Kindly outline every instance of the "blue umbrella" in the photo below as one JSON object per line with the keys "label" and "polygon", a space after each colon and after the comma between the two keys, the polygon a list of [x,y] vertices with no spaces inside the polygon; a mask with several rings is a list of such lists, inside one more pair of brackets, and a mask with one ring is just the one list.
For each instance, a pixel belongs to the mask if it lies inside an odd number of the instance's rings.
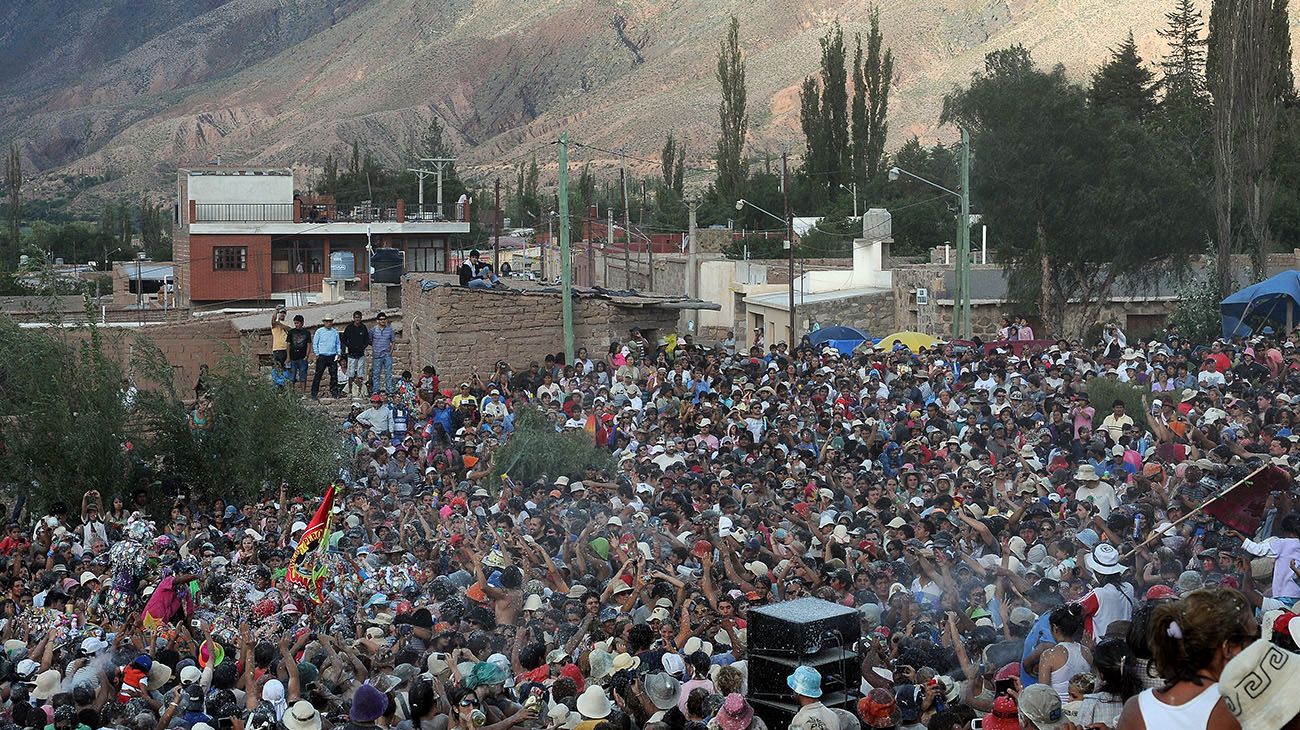
{"label": "blue umbrella", "polygon": [[859,344],[869,339],[867,334],[855,328],[846,326],[830,326],[808,333],[808,337],[812,345],[819,346],[832,340],[845,341],[855,341]]}

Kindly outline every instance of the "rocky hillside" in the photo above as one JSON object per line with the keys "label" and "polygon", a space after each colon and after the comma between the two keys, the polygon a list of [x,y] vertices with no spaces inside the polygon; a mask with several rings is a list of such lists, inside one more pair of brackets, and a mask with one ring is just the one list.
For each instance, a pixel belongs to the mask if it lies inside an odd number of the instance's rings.
{"label": "rocky hillside", "polygon": [[[309,172],[329,151],[340,152],[356,138],[394,162],[410,136],[436,114],[446,122],[464,165],[486,171],[544,148],[563,129],[587,143],[654,158],[667,131],[684,137],[703,162],[710,155],[716,130],[717,86],[712,76],[718,40],[729,15],[738,14],[747,53],[753,151],[776,150],[788,143],[797,153],[797,85],[817,65],[819,36],[837,19],[849,33],[860,31],[873,0],[234,0],[99,0],[43,0],[0,7],[0,140],[16,139],[32,172],[47,190],[64,174],[114,172],[120,176],[87,195],[170,187],[169,177],[176,164],[200,164],[220,154],[225,163],[292,165]],[[1082,78],[1131,27],[1148,59],[1157,53],[1166,0],[898,0],[881,6],[883,31],[899,59],[890,130],[896,140],[914,134],[933,137],[942,95],[980,66],[985,52],[1016,42],[1026,44],[1040,62],[1061,62]]]}

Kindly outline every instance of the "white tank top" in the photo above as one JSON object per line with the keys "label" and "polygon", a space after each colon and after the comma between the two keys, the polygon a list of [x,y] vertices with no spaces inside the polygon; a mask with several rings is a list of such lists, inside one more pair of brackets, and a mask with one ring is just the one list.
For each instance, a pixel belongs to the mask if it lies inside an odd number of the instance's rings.
{"label": "white tank top", "polygon": [[1189,702],[1177,706],[1164,703],[1154,695],[1154,690],[1148,689],[1138,695],[1140,712],[1147,730],[1202,730],[1207,727],[1210,716],[1220,697],[1219,686],[1215,683]]}
{"label": "white tank top", "polygon": [[1053,671],[1051,675],[1051,685],[1061,699],[1063,703],[1069,701],[1069,682],[1077,674],[1090,671],[1090,665],[1083,657],[1080,645],[1075,642],[1057,644],[1067,650],[1067,659],[1061,667]]}

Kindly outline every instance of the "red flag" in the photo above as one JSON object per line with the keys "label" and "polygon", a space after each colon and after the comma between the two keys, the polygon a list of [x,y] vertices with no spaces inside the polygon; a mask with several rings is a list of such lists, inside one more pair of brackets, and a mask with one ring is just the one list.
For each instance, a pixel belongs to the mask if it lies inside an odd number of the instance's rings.
{"label": "red flag", "polygon": [[307,590],[309,596],[318,604],[323,600],[322,580],[325,576],[327,565],[324,559],[325,549],[328,545],[330,519],[334,498],[334,487],[332,483],[327,489],[320,505],[314,516],[304,531],[289,561],[286,573],[286,581],[301,586]]}
{"label": "red flag", "polygon": [[1255,472],[1206,505],[1204,511],[1226,525],[1247,535],[1252,535],[1257,531],[1265,516],[1267,500],[1272,492],[1285,490],[1289,486],[1290,477],[1285,471],[1274,465],[1270,465]]}

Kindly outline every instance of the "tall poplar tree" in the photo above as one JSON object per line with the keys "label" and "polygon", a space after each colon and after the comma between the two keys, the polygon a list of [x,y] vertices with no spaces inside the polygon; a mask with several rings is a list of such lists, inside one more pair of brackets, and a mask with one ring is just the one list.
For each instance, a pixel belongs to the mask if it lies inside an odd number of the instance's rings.
{"label": "tall poplar tree", "polygon": [[873,177],[880,173],[884,165],[884,152],[888,129],[887,120],[889,96],[894,74],[894,60],[891,49],[885,48],[880,28],[878,7],[870,11],[866,55],[863,66],[863,73],[866,90],[866,132],[864,136],[866,176]]}
{"label": "tall poplar tree", "polygon": [[722,98],[719,106],[720,136],[717,147],[717,159],[718,175],[716,189],[723,202],[733,201],[741,197],[743,182],[747,176],[746,163],[742,154],[748,128],[745,65],[739,45],[739,23],[737,17],[732,16],[726,33],[720,44],[716,70],[716,77],[720,85]]}

